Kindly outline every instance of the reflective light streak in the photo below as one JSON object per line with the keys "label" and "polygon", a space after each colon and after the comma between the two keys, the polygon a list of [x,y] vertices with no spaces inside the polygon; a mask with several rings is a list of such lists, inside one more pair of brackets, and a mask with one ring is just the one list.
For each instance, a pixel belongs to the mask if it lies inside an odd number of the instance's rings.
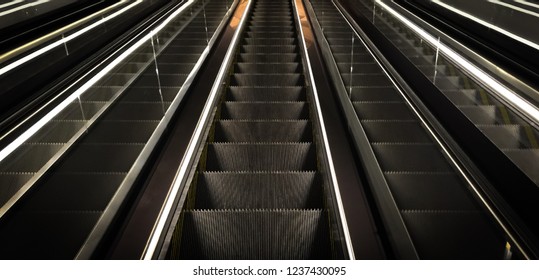
{"label": "reflective light streak", "polygon": [[[463,16],[479,23],[489,28],[505,35],[513,39],[523,43],[529,46],[539,50],[539,44],[533,42],[525,38],[519,36],[504,29],[492,24],[478,18],[472,15],[440,1],[441,0],[432,0],[432,2]],[[376,0],[377,3],[381,3],[380,0]]]}
{"label": "reflective light streak", "polygon": [[[76,100],[87,90],[119,64],[143,44],[147,42],[162,29],[189,5],[196,0],[189,0],[177,10],[173,13],[161,24],[131,46],[124,52],[116,58],[85,83],[62,102],[53,109],[3,149],[0,153],[0,163],[2,161],[49,122],[62,111],[71,103]],[[137,0],[137,4],[141,2]]]}
{"label": "reflective light streak", "polygon": [[521,4],[530,6],[536,8],[538,8],[539,10],[539,5],[534,3],[529,2],[524,0],[513,0],[516,2]]}
{"label": "reflective light streak", "polygon": [[10,6],[23,2],[25,0],[15,0],[7,3],[1,4],[0,5],[0,9]]}
{"label": "reflective light streak", "polygon": [[516,107],[523,112],[535,122],[539,124],[539,110],[515,93],[511,91],[499,82],[468,61],[460,55],[439,41],[433,36],[384,3],[380,0],[376,0],[376,3],[380,5],[407,26],[413,30],[425,40],[435,47],[441,52],[461,67],[477,78],[491,89],[500,97]]}
{"label": "reflective light streak", "polygon": [[[39,0],[35,2],[22,5],[15,8],[10,9],[3,12],[0,12],[0,16],[4,16],[8,14],[16,12],[24,9],[27,8],[39,5],[51,1],[49,0]],[[4,4],[4,8],[6,4],[8,6],[15,4],[17,4],[12,2],[10,3]],[[22,2],[23,1],[18,1],[20,2]],[[18,2],[17,1],[13,1],[16,2]]]}
{"label": "reflective light streak", "polygon": [[[9,64],[5,66],[0,69],[0,76],[14,69],[35,58],[47,52],[80,36],[94,28],[118,16],[137,5],[143,2],[143,0],[136,0],[136,1],[112,14],[70,35],[56,41],[52,43]],[[123,0],[121,1],[125,2],[128,0]]]}

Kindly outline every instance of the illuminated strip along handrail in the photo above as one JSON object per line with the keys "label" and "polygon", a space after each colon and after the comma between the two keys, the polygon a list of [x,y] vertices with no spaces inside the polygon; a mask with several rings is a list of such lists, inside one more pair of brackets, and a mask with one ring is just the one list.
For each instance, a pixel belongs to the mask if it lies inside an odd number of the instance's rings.
{"label": "illuminated strip along handrail", "polygon": [[52,32],[18,47],[5,53],[0,56],[0,64],[19,55],[46,42],[46,41],[51,39],[64,33],[75,29],[92,20],[92,19],[100,17],[119,6],[123,5],[123,4],[129,2],[126,0],[120,0],[120,1],[101,10],[72,23],[58,29]]}

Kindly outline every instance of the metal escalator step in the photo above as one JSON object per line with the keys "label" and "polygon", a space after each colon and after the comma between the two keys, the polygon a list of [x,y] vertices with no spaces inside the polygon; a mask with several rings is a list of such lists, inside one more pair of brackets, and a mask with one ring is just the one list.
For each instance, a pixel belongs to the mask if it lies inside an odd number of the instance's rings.
{"label": "metal escalator step", "polygon": [[409,231],[419,255],[423,259],[499,259],[503,258],[504,251],[506,242],[496,235],[497,230],[491,225],[483,214],[478,212],[457,211],[403,211],[402,216]]}
{"label": "metal escalator step", "polygon": [[180,255],[181,259],[326,259],[330,254],[330,247],[325,216],[325,212],[321,210],[220,210],[216,211],[206,210],[193,210],[185,212]]}
{"label": "metal escalator step", "polygon": [[283,53],[281,54],[287,53],[292,54],[297,52],[297,46],[295,45],[243,45],[241,48],[241,52],[244,53]]}
{"label": "metal escalator step", "polygon": [[469,192],[464,186],[463,181],[453,173],[429,173],[421,172],[417,173],[401,172],[386,172],[385,177],[391,187],[392,193],[400,209],[413,210],[423,210],[427,209],[434,210],[468,210],[472,211],[477,209],[474,199]]}
{"label": "metal escalator step", "polygon": [[503,119],[502,115],[500,111],[496,106],[492,105],[483,105],[479,106],[459,106],[459,108],[473,123],[481,125],[486,125],[499,124],[503,123],[502,119]]}
{"label": "metal escalator step", "polygon": [[289,25],[275,26],[254,26],[250,25],[252,26],[248,26],[247,30],[254,32],[291,32],[294,30],[294,26]]}
{"label": "metal escalator step", "polygon": [[[443,91],[450,90],[457,90],[461,88],[462,88],[461,82],[460,81],[461,77],[441,76],[437,76],[435,80],[434,81],[435,86],[441,90]],[[432,77],[431,80],[432,82]]]}
{"label": "metal escalator step", "polygon": [[62,172],[70,173],[77,172],[128,172],[133,163],[140,153],[145,144],[76,144],[76,151],[67,155],[65,159],[60,163],[58,168],[61,168]]}
{"label": "metal escalator step", "polygon": [[234,68],[236,73],[248,73],[252,74],[261,73],[290,73],[299,72],[300,68],[298,63],[236,63]]}
{"label": "metal escalator step", "polygon": [[316,160],[315,149],[312,143],[275,143],[271,144],[231,143],[210,143],[207,147],[207,154],[206,171],[261,171],[265,170],[272,171],[297,171],[304,170],[309,171],[316,170]]}
{"label": "metal escalator step", "polygon": [[352,102],[357,101],[363,101],[370,102],[370,101],[377,102],[375,101],[382,102],[390,102],[403,101],[402,96],[398,93],[394,87],[368,87],[354,86],[351,90],[351,98]]}
{"label": "metal escalator step", "polygon": [[272,86],[303,86],[304,84],[303,75],[299,74],[234,74],[231,76],[230,83],[231,86],[265,86],[263,87]]}
{"label": "metal escalator step", "polygon": [[25,203],[24,209],[30,211],[103,211],[107,206],[109,202],[116,192],[125,175],[124,173],[88,173],[74,174],[56,173],[45,179],[43,183],[38,188],[33,190],[32,194]]}
{"label": "metal escalator step", "polygon": [[449,91],[451,90],[444,91],[444,95],[450,99],[456,106],[471,106],[483,104],[480,96],[477,90],[461,89],[462,90],[453,91]]}
{"label": "metal escalator step", "polygon": [[[500,149],[524,149],[531,148],[531,144],[525,130],[522,126],[516,125],[482,125],[477,127]],[[538,135],[534,134],[534,139],[539,139]]]}
{"label": "metal escalator step", "polygon": [[416,121],[363,121],[362,124],[366,132],[370,142],[416,143],[431,143],[432,140],[425,131],[423,127]]}
{"label": "metal escalator step", "polygon": [[270,39],[262,38],[244,38],[244,44],[251,45],[286,45],[295,44],[296,42],[296,38],[274,38]]}
{"label": "metal escalator step", "polygon": [[4,205],[24,184],[34,176],[34,173],[25,173],[22,172],[18,173],[0,173],[0,205]]}
{"label": "metal escalator step", "polygon": [[305,100],[305,88],[300,86],[294,87],[229,87],[226,97],[228,101],[258,101],[262,102],[267,101],[298,101]]}
{"label": "metal escalator step", "polygon": [[222,106],[221,117],[223,119],[280,119],[278,120],[287,119],[308,119],[308,105],[304,102],[225,102]]}
{"label": "metal escalator step", "polygon": [[312,129],[311,124],[308,120],[286,121],[249,121],[227,120],[222,120],[216,123],[214,139],[215,142],[308,142],[312,141]]}
{"label": "metal escalator step", "polygon": [[91,231],[100,217],[102,213],[97,211],[71,212],[73,211],[31,212],[18,211],[12,219],[7,219],[4,223],[0,232],[0,239],[8,242],[3,242],[0,252],[0,259],[74,259],[77,253]]}
{"label": "metal escalator step", "polygon": [[101,121],[92,128],[92,133],[90,133],[83,139],[87,143],[146,143],[159,123],[158,121]]}
{"label": "metal escalator step", "polygon": [[261,63],[290,63],[299,62],[299,54],[262,54],[240,53],[238,56],[238,62]]}
{"label": "metal escalator step", "polygon": [[267,39],[272,38],[292,38],[296,35],[295,34],[294,32],[255,32],[249,31],[245,33],[246,38],[263,38]]}
{"label": "metal escalator step", "polygon": [[357,102],[353,102],[353,105],[360,120],[415,120],[414,116],[408,107],[403,103],[379,103]]}
{"label": "metal escalator step", "polygon": [[372,146],[383,171],[392,171],[397,172],[401,171],[408,172],[451,172],[452,169],[447,162],[438,149],[434,144],[401,144],[379,143],[373,143]]}
{"label": "metal escalator step", "polygon": [[235,172],[205,172],[199,174],[197,183],[195,208],[200,209],[309,209],[323,208],[321,180],[315,172],[267,172],[261,173],[243,172],[239,173]]}

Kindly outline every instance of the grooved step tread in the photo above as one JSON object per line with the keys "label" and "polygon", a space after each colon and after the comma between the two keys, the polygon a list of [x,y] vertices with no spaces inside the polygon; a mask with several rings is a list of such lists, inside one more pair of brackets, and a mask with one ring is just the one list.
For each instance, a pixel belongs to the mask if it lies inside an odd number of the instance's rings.
{"label": "grooved step tread", "polygon": [[184,231],[182,235],[182,247],[180,258],[185,259],[325,259],[331,254],[326,221],[323,210],[224,210],[216,211],[193,210],[184,212]]}
{"label": "grooved step tread", "polygon": [[314,172],[243,172],[239,173],[233,172],[205,172],[198,175],[195,208],[202,209],[295,209],[305,208],[306,209],[319,208],[323,207],[322,196],[323,198],[321,182],[319,176]]}

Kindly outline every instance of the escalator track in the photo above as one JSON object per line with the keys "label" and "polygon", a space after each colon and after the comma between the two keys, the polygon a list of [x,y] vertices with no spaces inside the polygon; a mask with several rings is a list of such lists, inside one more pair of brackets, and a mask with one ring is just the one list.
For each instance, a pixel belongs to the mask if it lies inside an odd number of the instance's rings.
{"label": "escalator track", "polygon": [[317,162],[319,148],[313,139],[312,106],[308,100],[305,77],[291,2],[286,0],[279,1],[257,0],[249,17],[228,80],[228,85],[222,101],[218,106],[210,133],[199,163],[197,173],[189,189],[188,201],[183,209],[166,257],[176,259],[325,259],[333,258],[330,229],[324,198],[324,181]]}
{"label": "escalator track", "polygon": [[356,141],[364,144],[357,147],[365,155],[373,155],[365,161],[369,178],[392,243],[397,258],[446,259],[500,259],[505,257],[504,252],[506,245],[503,231],[487,213],[478,198],[474,197],[467,182],[429,131],[428,126],[386,73],[377,60],[344,18],[332,1],[314,0],[311,3],[326,44],[330,51],[326,60],[334,69],[336,83],[342,90],[342,107],[349,108],[351,129],[356,131]]}

